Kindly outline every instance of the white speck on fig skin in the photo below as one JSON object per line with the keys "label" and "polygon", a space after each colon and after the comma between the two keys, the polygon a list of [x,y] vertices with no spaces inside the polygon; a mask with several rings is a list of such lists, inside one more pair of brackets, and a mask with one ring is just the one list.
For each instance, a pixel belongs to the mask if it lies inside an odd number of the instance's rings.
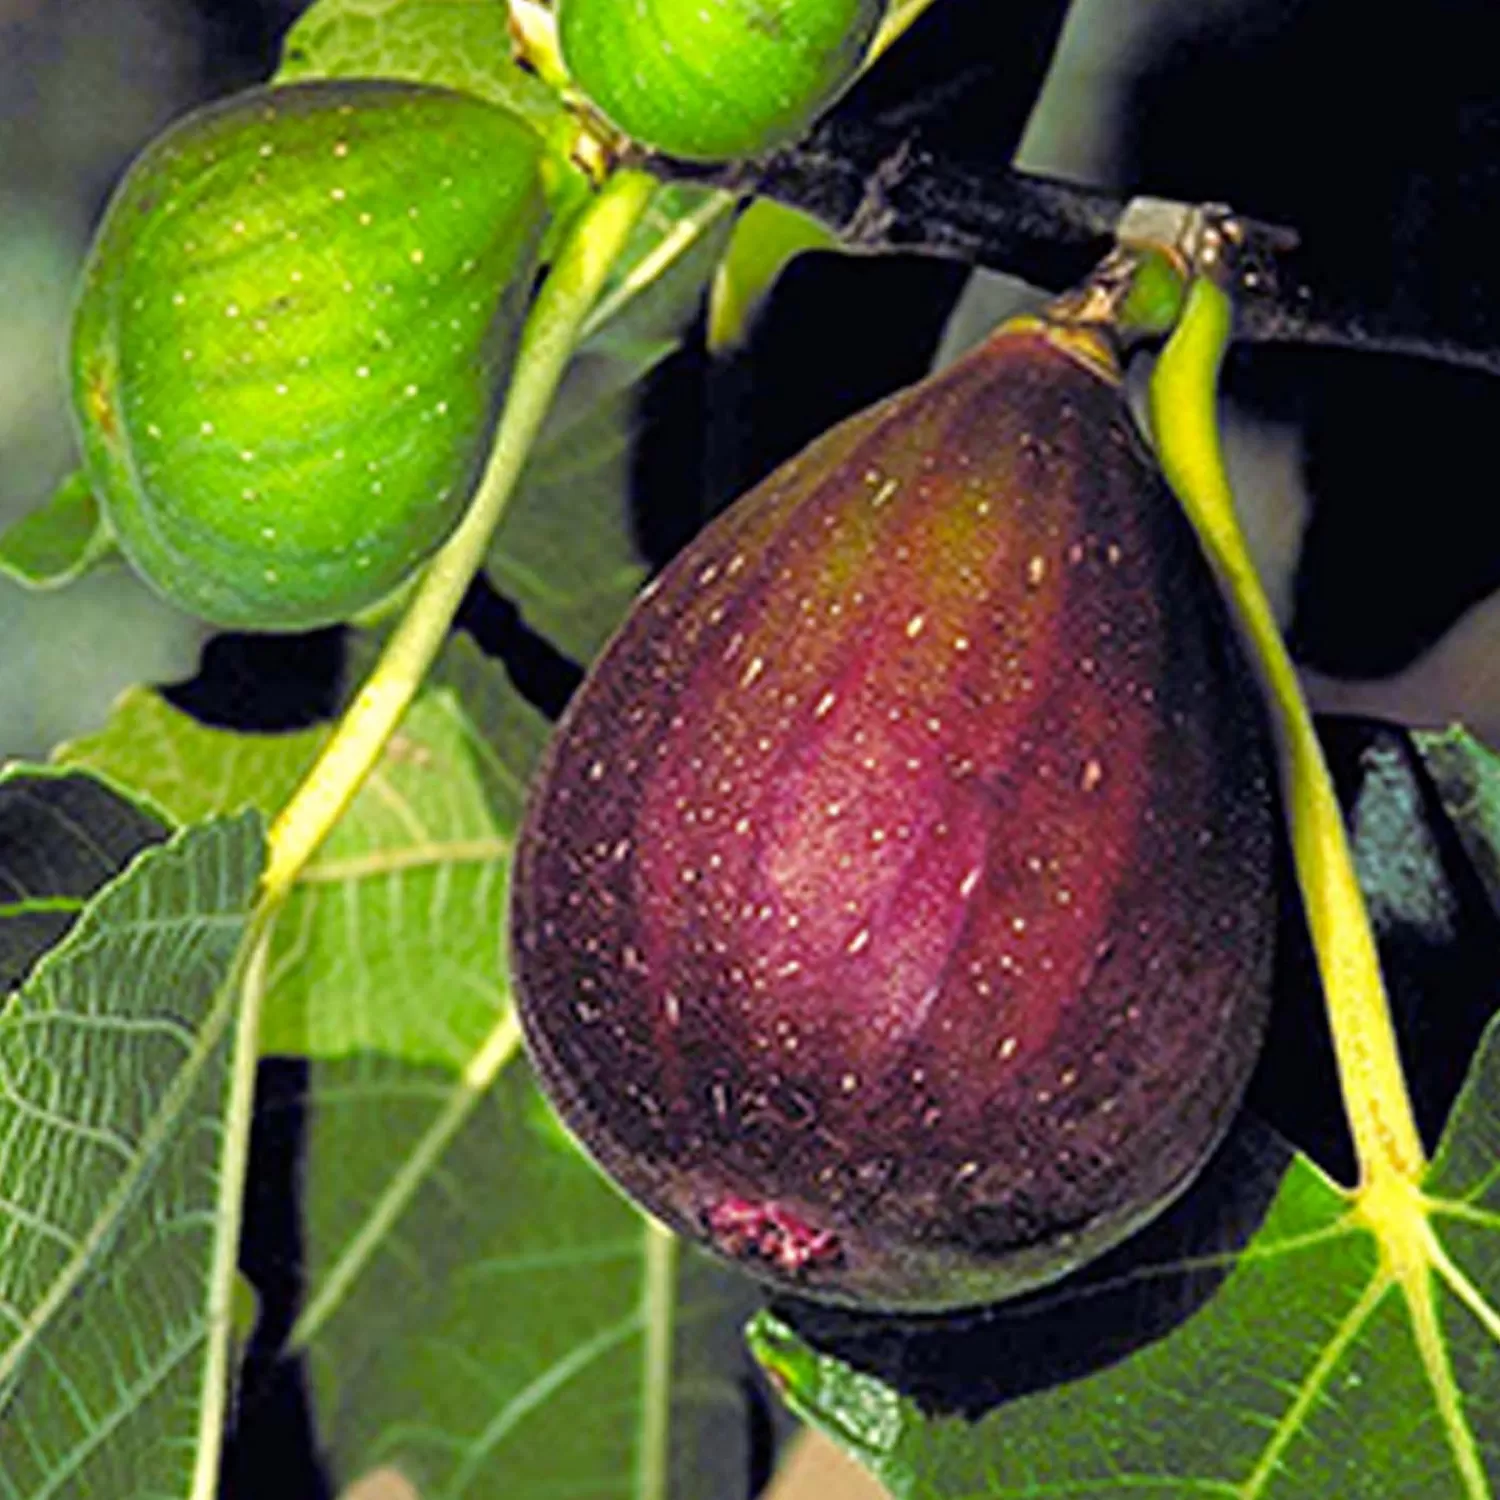
{"label": "white speck on fig skin", "polygon": [[[608,1170],[660,1217],[774,1281],[813,1296],[915,1310],[963,1304],[1047,1280],[1051,1237],[1113,1234],[1192,1175],[1247,1074],[1267,995],[1272,817],[1265,731],[1190,534],[1135,444],[1112,437],[1128,419],[1116,390],[1029,334],[969,360],[837,429],[718,520],[665,571],[590,672],[555,736],[525,816],[513,881],[514,971],[528,1046],[561,1112]],[[838,1259],[790,1253],[781,1212],[838,1244]],[[571,1009],[582,977],[595,981],[604,1026],[575,1027]],[[660,1106],[652,1123],[617,1104],[627,1078]],[[1254,912],[1226,944],[1216,917],[1227,906]],[[629,759],[640,769],[625,778],[595,770]]]}

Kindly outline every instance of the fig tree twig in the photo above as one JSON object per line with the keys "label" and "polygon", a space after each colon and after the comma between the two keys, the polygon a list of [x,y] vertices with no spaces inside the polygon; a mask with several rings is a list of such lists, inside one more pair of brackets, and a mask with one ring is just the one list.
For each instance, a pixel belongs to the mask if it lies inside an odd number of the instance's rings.
{"label": "fig tree twig", "polygon": [[[743,194],[761,194],[806,211],[834,229],[852,250],[917,252],[938,255],[1017,275],[1043,289],[1057,292],[1077,283],[1108,250],[1130,199],[1108,192],[1015,169],[953,159],[928,150],[909,126],[830,116],[804,140],[757,161],[713,168],[656,157],[649,164],[658,175],[704,181]],[[1240,216],[1249,247],[1246,278],[1233,290],[1240,313],[1235,337],[1249,343],[1315,346],[1414,356],[1500,375],[1500,306],[1494,318],[1452,327],[1422,297],[1405,299],[1399,307],[1376,307],[1349,295],[1347,269],[1336,254],[1321,258],[1296,229]]]}

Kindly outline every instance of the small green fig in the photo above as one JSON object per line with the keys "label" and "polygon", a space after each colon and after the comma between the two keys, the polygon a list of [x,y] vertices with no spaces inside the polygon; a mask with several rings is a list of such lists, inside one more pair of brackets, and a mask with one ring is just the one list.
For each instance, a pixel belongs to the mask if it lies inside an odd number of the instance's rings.
{"label": "small green fig", "polygon": [[1009,324],[953,367],[837,426],[711,524],[643,595],[570,704],[538,773],[518,843],[511,909],[512,970],[528,1049],[559,1113],[599,1162],[656,1217],[788,1291],[853,1305],[927,1311],[1002,1299],[1060,1276],[1119,1241],[1181,1193],[1223,1135],[1255,1062],[1267,1015],[1275,901],[1273,763],[1260,704],[1195,538],[1134,430],[1111,351],[1101,335],[1028,319]]}
{"label": "small green fig", "polygon": [[883,0],[637,0],[559,0],[558,27],[562,56],[575,82],[609,121],[639,144],[679,157],[700,160],[732,160],[756,155],[799,137],[853,80],[881,18]]}
{"label": "small green fig", "polygon": [[89,255],[75,312],[71,356],[73,403],[87,472],[125,556],[156,591],[183,608],[221,626],[297,630],[344,619],[388,594],[456,525],[480,472],[506,382],[547,216],[540,172],[542,142],[520,118],[474,97],[426,86],[363,79],[255,89],[188,116],[145,149],[113,197]]}

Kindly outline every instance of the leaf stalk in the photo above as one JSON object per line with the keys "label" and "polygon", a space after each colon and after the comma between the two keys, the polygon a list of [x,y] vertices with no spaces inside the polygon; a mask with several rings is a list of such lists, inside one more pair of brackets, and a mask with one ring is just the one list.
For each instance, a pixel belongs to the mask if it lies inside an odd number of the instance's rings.
{"label": "leaf stalk", "polygon": [[1371,924],[1359,886],[1334,786],[1291,660],[1252,562],[1235,511],[1219,435],[1216,405],[1219,370],[1232,333],[1233,309],[1229,295],[1208,275],[1190,281],[1184,311],[1158,362],[1150,385],[1151,424],[1163,470],[1191,520],[1232,612],[1270,711],[1293,856],[1323,988],[1343,1098],[1359,1165],[1362,1194],[1398,1179],[1414,1183],[1427,1165],[1407,1090]]}

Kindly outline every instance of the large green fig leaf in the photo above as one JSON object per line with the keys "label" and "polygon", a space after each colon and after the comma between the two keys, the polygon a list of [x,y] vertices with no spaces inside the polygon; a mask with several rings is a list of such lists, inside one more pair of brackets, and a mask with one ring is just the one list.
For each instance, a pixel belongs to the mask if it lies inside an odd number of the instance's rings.
{"label": "large green fig leaf", "polygon": [[[279,922],[267,968],[262,1050],[307,1062],[304,1141],[299,1170],[306,1290],[290,1347],[309,1364],[317,1444],[340,1486],[382,1469],[401,1472],[425,1495],[502,1494],[537,1482],[609,1497],[745,1494],[749,1436],[740,1379],[749,1371],[738,1332],[753,1295],[745,1283],[678,1252],[583,1161],[533,1087],[520,1048],[504,971],[502,905],[522,790],[546,726],[515,694],[502,670],[462,640],[451,645],[380,764],[290,900]],[[305,768],[327,731],[245,737],[202,727],[144,691],[128,697],[104,733],[66,748],[66,760],[106,767],[174,816],[202,812],[203,801],[272,808]]]}
{"label": "large green fig leaf", "polygon": [[[407,718],[403,756],[376,808],[347,819],[348,850],[326,849],[318,864],[343,883],[326,894],[341,918],[301,945],[299,965],[318,969],[320,955],[369,975],[388,962],[396,969],[384,984],[353,984],[330,972],[308,995],[309,1007],[333,1006],[345,1032],[341,1050],[313,1049],[304,1171],[307,1296],[290,1342],[310,1363],[319,1436],[342,1482],[377,1468],[397,1468],[425,1495],[500,1494],[535,1485],[617,1496],[694,1496],[707,1476],[716,1494],[742,1493],[748,1466],[736,1326],[748,1308],[745,1288],[694,1260],[678,1265],[674,1246],[597,1177],[558,1128],[524,1067],[504,973],[502,903],[523,786],[542,739],[540,721],[521,708],[497,667],[458,647],[418,706],[442,701],[442,719]],[[423,1029],[395,991],[402,985],[420,989]],[[412,881],[411,860],[427,851],[429,884]],[[668,1487],[676,1465],[690,1482]]]}
{"label": "large green fig leaf", "polygon": [[[1410,1231],[1412,1263],[1401,1267],[1381,1258],[1372,1228],[1352,1215],[1344,1196],[1303,1158],[1289,1159],[1272,1211],[1246,1249],[1219,1262],[1228,1277],[1204,1307],[1162,1340],[1082,1381],[1022,1396],[974,1421],[959,1413],[927,1411],[888,1381],[814,1349],[781,1320],[765,1315],[753,1327],[755,1349],[794,1408],[867,1464],[896,1497],[1078,1495],[1289,1497],[1319,1494],[1360,1497],[1488,1496],[1500,1475],[1494,1366],[1500,1279],[1492,1165],[1499,1121],[1494,1106],[1500,1051],[1491,1037],[1426,1185],[1427,1200],[1393,1207]],[[999,1313],[989,1328],[997,1362],[1012,1359],[1029,1322],[1090,1326],[1093,1300],[1128,1289],[1108,1281],[1054,1292]],[[1131,1282],[1141,1300],[1171,1296],[1214,1263],[1165,1260],[1132,1268]]]}
{"label": "large green fig leaf", "polygon": [[122,694],[103,729],[57,746],[52,758],[57,765],[93,770],[128,788],[172,824],[189,824],[226,812],[254,807],[269,819],[288,799],[329,734],[325,727],[279,734],[247,735],[202,726],[166,701],[152,688],[136,685]]}
{"label": "large green fig leaf", "polygon": [[[410,1062],[465,1067],[480,1037],[498,1025],[507,1009],[501,922],[509,849],[527,773],[545,734],[545,722],[512,691],[502,673],[465,642],[451,647],[442,668],[419,697],[355,802],[310,864],[278,920],[267,968],[261,1035],[263,1053],[330,1059],[370,1050]],[[185,823],[224,809],[254,806],[269,817],[286,801],[328,736],[326,727],[275,735],[243,735],[199,725],[146,689],[126,694],[106,730],[61,748],[61,763],[102,769],[147,797],[169,817]],[[487,709],[482,733],[460,693]]]}
{"label": "large green fig leaf", "polygon": [[[214,1492],[231,1337],[238,1192],[245,1094],[230,1087],[246,1044],[236,1027],[243,941],[264,852],[254,815],[185,829],[168,841],[153,816],[84,775],[14,768],[0,779],[0,946],[8,989],[0,1014],[0,1374],[0,1492],[18,1499],[162,1494],[207,1500]],[[68,931],[49,948],[43,922],[48,913]]]}
{"label": "large green fig leaf", "polygon": [[739,1325],[753,1304],[749,1286],[677,1247],[609,1188],[564,1138],[519,1060],[487,1087],[449,1071],[366,1054],[314,1066],[308,1098],[305,1228],[310,1290],[292,1345],[309,1358],[317,1433],[341,1483],[377,1468],[398,1468],[425,1497],[541,1490],[647,1500],[747,1495],[750,1464]]}
{"label": "large green fig leaf", "polygon": [[92,776],[38,773],[17,768],[0,774],[0,993],[9,994],[42,955],[64,936],[102,886],[117,875],[134,856],[167,837],[168,828],[146,810],[126,800]]}

